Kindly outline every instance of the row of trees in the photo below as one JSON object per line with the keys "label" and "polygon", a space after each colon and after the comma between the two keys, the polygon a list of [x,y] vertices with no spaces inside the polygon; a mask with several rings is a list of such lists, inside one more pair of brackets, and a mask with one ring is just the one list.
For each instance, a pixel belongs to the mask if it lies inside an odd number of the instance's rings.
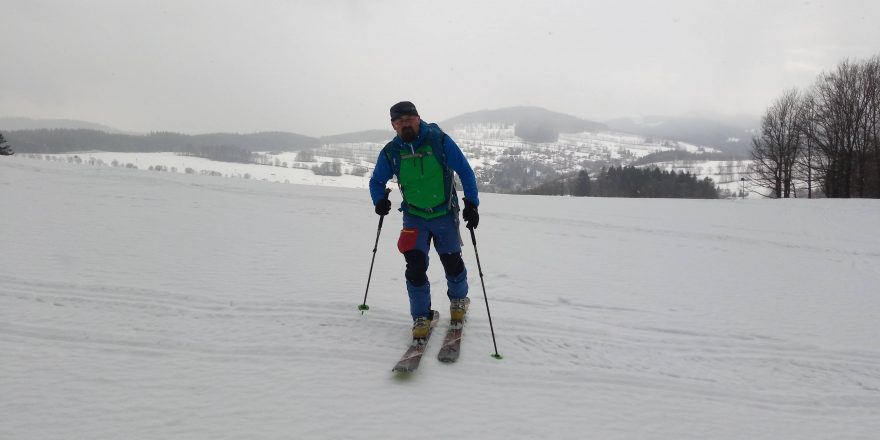
{"label": "row of trees", "polygon": [[635,166],[644,165],[648,165],[660,162],[670,162],[693,161],[703,162],[704,161],[729,161],[743,159],[734,153],[717,153],[691,152],[684,150],[675,149],[671,150],[660,151],[637,158],[630,163]]}
{"label": "row of trees", "polygon": [[859,62],[843,61],[833,71],[821,74],[813,86],[805,91],[790,89],[772,103],[762,118],[761,133],[753,139],[752,157],[755,162],[755,180],[757,184],[771,190],[774,197],[785,198],[796,196],[798,187],[805,189],[810,198],[818,187],[828,197],[842,198],[859,197],[880,198],[880,89],[880,55],[867,60]]}
{"label": "row of trees", "polygon": [[558,174],[551,165],[516,155],[500,157],[495,165],[490,167],[482,167],[475,171],[477,176],[478,184],[481,191],[503,193],[516,193],[527,189],[549,180],[557,178]]}
{"label": "row of trees", "polygon": [[661,170],[657,168],[638,168],[629,166],[602,168],[595,181],[591,180],[587,172],[583,169],[574,175],[557,179],[523,192],[527,194],[542,195],[558,195],[645,198],[702,198],[713,199],[719,197],[714,183],[711,178],[698,179],[694,174]]}
{"label": "row of trees", "polygon": [[591,195],[592,189],[592,182],[588,172],[585,170],[581,170],[573,176],[565,176],[548,181],[534,188],[522,191],[523,194],[540,195],[560,195],[581,197]]}

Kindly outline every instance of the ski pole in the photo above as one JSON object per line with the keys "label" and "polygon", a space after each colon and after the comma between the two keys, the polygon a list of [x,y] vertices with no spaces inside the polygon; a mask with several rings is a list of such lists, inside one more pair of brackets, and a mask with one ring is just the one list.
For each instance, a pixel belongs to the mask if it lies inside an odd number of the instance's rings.
{"label": "ski pole", "polygon": [[[372,252],[373,254],[370,267],[364,299],[362,304],[358,306],[358,310],[360,310],[362,314],[370,308],[366,303],[373,267],[375,260],[379,238],[383,224],[384,219],[384,215],[381,215],[378,225],[376,239]],[[387,200],[392,189],[386,188],[385,193],[383,200]]]}
{"label": "ski pole", "polygon": [[492,339],[495,352],[492,356],[497,359],[502,359],[503,357],[498,352],[498,350],[491,315],[485,286],[483,278],[483,274],[479,258],[474,230],[473,228],[468,228],[471,236],[478,268],[480,278],[485,301]]}

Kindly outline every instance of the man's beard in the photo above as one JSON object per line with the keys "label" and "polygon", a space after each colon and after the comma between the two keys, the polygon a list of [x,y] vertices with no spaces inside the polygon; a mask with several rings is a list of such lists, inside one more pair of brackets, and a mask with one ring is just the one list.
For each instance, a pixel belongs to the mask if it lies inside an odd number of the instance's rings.
{"label": "man's beard", "polygon": [[415,130],[411,127],[404,127],[401,131],[400,136],[401,140],[408,143],[413,141],[417,139],[417,134]]}

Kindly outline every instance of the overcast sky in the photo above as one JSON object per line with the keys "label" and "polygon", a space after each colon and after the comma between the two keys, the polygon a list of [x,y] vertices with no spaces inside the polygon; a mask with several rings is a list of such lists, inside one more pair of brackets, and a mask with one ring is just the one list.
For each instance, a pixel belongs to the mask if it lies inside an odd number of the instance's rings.
{"label": "overcast sky", "polygon": [[289,131],[315,136],[389,127],[388,107],[399,100],[413,100],[425,120],[438,121],[469,111],[519,105],[534,105],[598,121],[623,116],[698,114],[760,114],[785,88],[809,86],[820,72],[831,69],[844,58],[863,59],[880,53],[880,1],[659,1],[518,1],[514,0],[424,1],[216,1],[162,0],[136,1],[0,0],[0,116],[81,119],[136,132],[163,130],[190,133],[217,132]]}

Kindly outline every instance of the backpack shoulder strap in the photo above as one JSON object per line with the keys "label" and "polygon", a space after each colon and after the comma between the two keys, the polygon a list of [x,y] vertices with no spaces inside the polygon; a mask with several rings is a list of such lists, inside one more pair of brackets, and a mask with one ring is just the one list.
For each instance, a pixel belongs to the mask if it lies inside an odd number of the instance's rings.
{"label": "backpack shoulder strap", "polygon": [[448,166],[448,162],[444,146],[444,142],[448,136],[436,123],[427,124],[429,126],[431,139],[430,137],[432,152],[436,156],[444,171],[444,187],[449,189],[446,197],[447,203],[448,210],[458,210],[458,201],[457,194],[455,190],[455,182],[452,169]]}
{"label": "backpack shoulder strap", "polygon": [[429,138],[433,154],[438,160],[448,173],[447,157],[443,145],[447,136],[447,134],[435,123],[430,123],[428,126],[430,131],[429,134]]}
{"label": "backpack shoulder strap", "polygon": [[383,147],[382,152],[385,157],[388,161],[393,174],[398,176],[400,169],[400,152],[398,147],[392,140]]}

